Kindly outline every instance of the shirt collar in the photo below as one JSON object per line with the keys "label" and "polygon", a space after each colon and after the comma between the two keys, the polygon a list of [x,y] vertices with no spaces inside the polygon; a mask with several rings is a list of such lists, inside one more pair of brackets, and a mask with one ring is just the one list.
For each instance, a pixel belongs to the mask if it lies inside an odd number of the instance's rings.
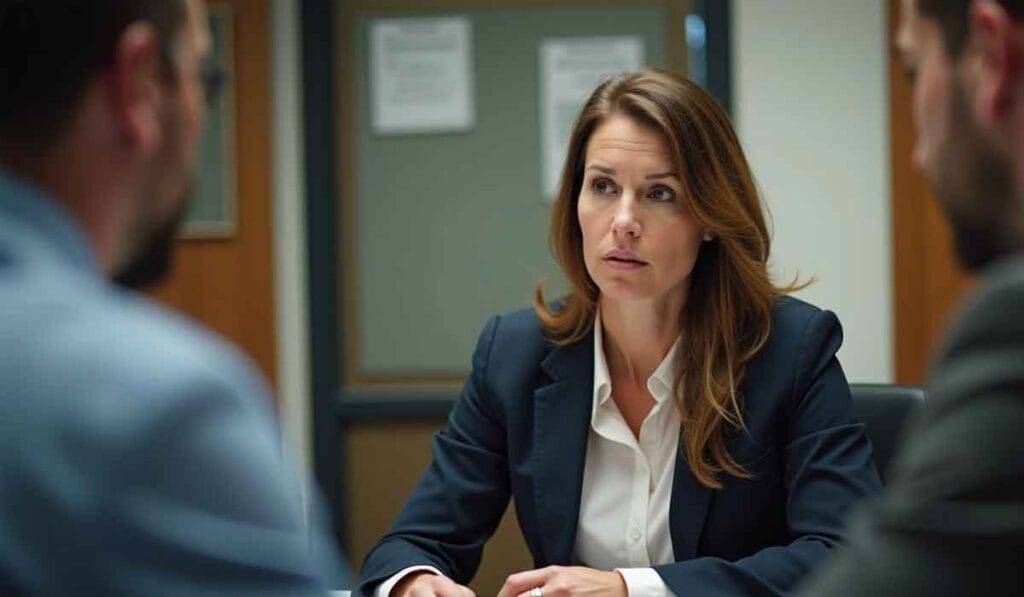
{"label": "shirt collar", "polygon": [[606,359],[603,348],[603,329],[599,310],[595,315],[593,329],[594,345],[593,349],[594,359],[594,390],[593,401],[595,410],[606,402],[610,396],[611,382]]}
{"label": "shirt collar", "polygon": [[[594,410],[606,403],[611,398],[611,382],[605,353],[603,347],[603,329],[601,321],[600,310],[595,314],[594,329],[594,385],[593,396]],[[647,387],[657,403],[661,403],[666,399],[671,397],[676,377],[676,355],[679,349],[680,341],[678,337],[673,345],[654,372],[647,380]]]}
{"label": "shirt collar", "polygon": [[85,235],[67,211],[38,187],[6,170],[0,168],[0,219],[12,221],[76,267],[98,274],[99,270],[95,254]]}

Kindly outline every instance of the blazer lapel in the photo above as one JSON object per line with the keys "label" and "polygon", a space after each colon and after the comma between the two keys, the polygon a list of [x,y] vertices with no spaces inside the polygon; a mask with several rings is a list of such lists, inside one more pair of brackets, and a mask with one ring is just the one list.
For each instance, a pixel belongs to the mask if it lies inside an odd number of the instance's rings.
{"label": "blazer lapel", "polygon": [[546,565],[571,565],[577,528],[587,441],[592,408],[593,382],[593,337],[589,336],[571,345],[557,348],[542,362],[542,367],[551,379],[551,383],[540,387],[534,391],[534,454],[535,472],[534,497],[537,508],[538,527],[541,535],[541,547]]}
{"label": "blazer lapel", "polygon": [[712,497],[713,491],[699,482],[690,470],[682,445],[680,445],[677,454],[669,516],[674,559],[678,562],[697,557],[699,541]]}

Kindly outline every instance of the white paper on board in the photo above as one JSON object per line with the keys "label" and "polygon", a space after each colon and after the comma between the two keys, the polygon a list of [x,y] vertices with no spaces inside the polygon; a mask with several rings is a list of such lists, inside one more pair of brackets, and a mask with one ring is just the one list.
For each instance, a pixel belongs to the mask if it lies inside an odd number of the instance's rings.
{"label": "white paper on board", "polygon": [[373,131],[377,134],[387,135],[468,131],[474,127],[474,112],[471,23],[467,17],[451,16],[447,17],[378,19],[371,22],[370,31],[371,105]]}

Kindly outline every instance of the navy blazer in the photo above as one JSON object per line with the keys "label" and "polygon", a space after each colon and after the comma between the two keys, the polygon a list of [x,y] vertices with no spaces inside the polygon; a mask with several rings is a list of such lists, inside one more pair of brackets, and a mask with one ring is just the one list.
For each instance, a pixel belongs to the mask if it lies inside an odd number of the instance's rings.
{"label": "navy blazer", "polygon": [[[669,516],[675,563],[654,567],[669,587],[679,595],[785,595],[844,538],[844,518],[854,502],[881,489],[863,426],[852,420],[849,388],[836,356],[843,335],[836,315],[786,296],[774,308],[772,335],[763,350],[748,366],[742,390],[747,430],[730,441],[730,453],[754,475],[751,479],[724,478],[721,491],[702,486],[689,469],[682,450],[678,453]],[[585,456],[592,411],[593,371],[593,336],[560,348],[550,343],[532,310],[491,318],[478,340],[471,373],[449,417],[448,424],[433,440],[433,461],[389,532],[365,558],[360,589],[367,592],[408,565],[431,564],[461,584],[469,583],[479,564],[483,546],[494,530],[513,496],[518,521],[536,566],[573,565]]]}

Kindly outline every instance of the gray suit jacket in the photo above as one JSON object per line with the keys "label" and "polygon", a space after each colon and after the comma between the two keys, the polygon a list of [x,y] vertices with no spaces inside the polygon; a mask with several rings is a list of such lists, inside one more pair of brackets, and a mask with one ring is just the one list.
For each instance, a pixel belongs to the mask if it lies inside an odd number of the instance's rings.
{"label": "gray suit jacket", "polygon": [[926,405],[907,431],[902,451],[894,465],[894,478],[883,499],[860,517],[852,529],[848,548],[805,590],[808,595],[844,596],[849,595],[1024,595],[1024,256],[1003,261],[986,272],[982,289],[972,298],[934,362]]}
{"label": "gray suit jacket", "polygon": [[330,573],[338,569],[333,543],[321,525],[311,533],[305,519],[298,484],[280,444],[266,388],[251,366],[233,348],[138,295],[116,288],[102,278],[82,234],[60,208],[37,191],[0,171],[0,595],[324,595]]}

